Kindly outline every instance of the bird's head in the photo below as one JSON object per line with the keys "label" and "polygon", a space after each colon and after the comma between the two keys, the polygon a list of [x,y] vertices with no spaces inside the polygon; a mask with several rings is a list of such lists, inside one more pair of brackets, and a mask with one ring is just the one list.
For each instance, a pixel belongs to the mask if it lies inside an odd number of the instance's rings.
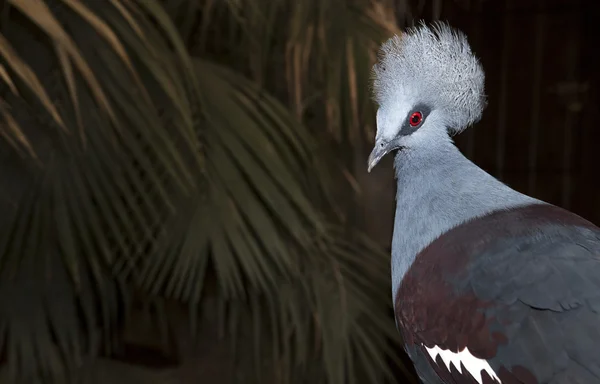
{"label": "bird's head", "polygon": [[373,69],[373,84],[374,98],[378,105],[377,116],[377,131],[374,148],[368,160],[369,171],[388,153],[397,149],[434,148],[436,143],[450,141],[450,136],[460,132],[480,119],[486,104],[484,92],[484,72],[477,58],[472,53],[465,35],[444,23],[436,23],[431,28],[422,23],[419,26],[408,30],[400,36],[394,36],[382,45],[379,54],[379,60]]}

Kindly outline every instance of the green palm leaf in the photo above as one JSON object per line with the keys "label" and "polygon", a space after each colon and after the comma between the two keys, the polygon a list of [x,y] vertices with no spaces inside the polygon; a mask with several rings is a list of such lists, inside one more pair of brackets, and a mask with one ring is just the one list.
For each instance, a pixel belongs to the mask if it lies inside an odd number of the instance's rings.
{"label": "green palm leaf", "polygon": [[[203,2],[201,7],[188,0],[172,1],[166,9],[160,0],[125,1],[9,0],[10,24],[0,35],[0,93],[2,169],[16,184],[0,192],[0,209],[9,213],[0,220],[0,303],[0,347],[6,351],[7,365],[12,377],[65,380],[74,369],[79,375],[98,354],[111,355],[118,348],[133,298],[160,302],[166,297],[188,305],[191,327],[199,325],[198,314],[217,317],[225,338],[240,346],[239,366],[253,367],[259,381],[275,378],[275,382],[381,382],[392,375],[389,363],[397,337],[389,312],[388,259],[377,247],[351,229],[342,229],[320,208],[331,202],[331,166],[319,167],[326,161],[314,133],[322,127],[307,119],[308,110],[320,117],[327,134],[340,142],[355,143],[367,131],[371,109],[366,90],[372,50],[384,32],[369,14],[379,2],[358,1],[350,7],[338,0],[326,5],[321,2]],[[238,59],[225,66],[215,50],[214,42]],[[343,15],[331,31],[324,28],[333,11]],[[207,35],[222,29],[217,19],[230,29],[213,41]],[[314,75],[302,69],[308,65],[315,69]],[[288,99],[291,110],[278,99]],[[216,301],[218,311],[206,303]],[[292,19],[281,17],[291,10]],[[283,62],[283,70],[272,69]]]}
{"label": "green palm leaf", "polygon": [[[12,300],[27,292],[32,298],[30,311],[38,311],[35,322],[22,321],[27,312],[19,311],[19,306],[2,306],[6,313],[0,318],[9,367],[15,373],[46,376],[76,365],[86,356],[111,351],[119,314],[124,310],[118,303],[127,299],[121,279],[112,272],[116,265],[129,265],[152,242],[160,219],[172,203],[172,191],[176,185],[178,194],[195,189],[201,162],[198,142],[193,134],[194,81],[172,76],[174,72],[185,73],[185,51],[174,57],[170,50],[171,37],[156,30],[153,24],[159,8],[147,9],[130,2],[113,1],[111,6],[97,3],[24,1],[14,0],[8,8],[15,18],[2,35],[0,59],[10,82],[1,92],[8,105],[4,109],[4,126],[12,129],[4,137],[14,138],[0,143],[6,156],[4,167],[18,177],[19,188],[4,190],[3,204],[13,204],[18,207],[14,215],[5,216],[0,226],[8,236],[0,241],[0,259],[5,287],[2,292]],[[36,164],[9,150],[15,142],[26,143],[40,163]],[[47,42],[35,43],[36,31],[44,32]],[[148,34],[139,35],[139,25],[145,25]],[[174,29],[164,17],[158,24]],[[194,73],[188,70],[188,79],[194,79]],[[74,29],[79,32],[71,35],[65,31]],[[169,118],[171,125],[165,124],[165,115]],[[43,61],[31,55],[43,55]],[[23,195],[18,189],[31,191]]]}
{"label": "green palm leaf", "polygon": [[[195,60],[202,103],[208,194],[182,200],[178,211],[165,226],[167,232],[141,274],[142,287],[154,294],[162,293],[185,302],[199,303],[202,295],[202,283],[209,265],[214,266],[218,284],[218,294],[222,299],[230,322],[237,325],[231,329],[233,338],[239,325],[255,329],[256,357],[267,353],[286,362],[279,380],[287,382],[298,376],[298,368],[308,363],[313,350],[320,351],[323,372],[327,373],[330,382],[342,382],[356,371],[365,371],[363,364],[377,367],[369,373],[369,381],[376,382],[390,372],[384,363],[388,352],[377,348],[395,336],[395,328],[378,317],[387,305],[387,299],[375,300],[368,296],[379,297],[384,284],[373,286],[373,281],[385,281],[388,274],[387,259],[365,240],[343,244],[336,240],[347,235],[326,226],[308,197],[308,192],[298,176],[311,171],[311,137],[306,129],[281,112],[281,106],[272,98],[237,73],[207,62]],[[347,365],[351,349],[369,347],[368,359],[361,359],[352,366]],[[372,255],[369,272],[365,274],[364,255]],[[363,254],[352,251],[359,244],[363,244]],[[370,336],[351,340],[365,331]]]}

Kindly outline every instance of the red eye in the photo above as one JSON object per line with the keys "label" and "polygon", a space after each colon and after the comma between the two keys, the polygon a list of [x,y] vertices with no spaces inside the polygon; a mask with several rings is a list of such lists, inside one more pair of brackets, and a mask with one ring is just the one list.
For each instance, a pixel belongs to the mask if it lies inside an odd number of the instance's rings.
{"label": "red eye", "polygon": [[415,127],[419,125],[422,121],[423,117],[421,112],[420,112],[417,111],[412,113],[409,120],[409,124],[413,127]]}

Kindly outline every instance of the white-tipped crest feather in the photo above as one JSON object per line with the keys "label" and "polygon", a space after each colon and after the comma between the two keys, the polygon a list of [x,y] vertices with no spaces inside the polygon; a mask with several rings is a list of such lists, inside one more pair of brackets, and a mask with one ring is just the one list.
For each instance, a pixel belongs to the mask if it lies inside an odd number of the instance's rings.
{"label": "white-tipped crest feather", "polygon": [[373,89],[376,102],[382,107],[393,105],[396,98],[406,97],[426,103],[433,108],[443,111],[443,117],[451,134],[457,134],[480,119],[486,104],[486,98],[484,94],[484,72],[479,61],[472,52],[465,35],[444,23],[439,22],[428,28],[423,22],[418,27],[410,28],[400,36],[394,36],[382,45],[379,54],[379,62],[373,67]]}

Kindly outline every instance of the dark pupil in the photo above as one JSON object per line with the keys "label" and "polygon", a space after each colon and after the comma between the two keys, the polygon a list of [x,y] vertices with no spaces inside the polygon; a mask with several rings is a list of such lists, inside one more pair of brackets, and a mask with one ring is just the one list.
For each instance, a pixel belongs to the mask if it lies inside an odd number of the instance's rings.
{"label": "dark pupil", "polygon": [[416,115],[413,115],[412,120],[413,123],[418,123],[420,118],[418,114],[414,114]]}

